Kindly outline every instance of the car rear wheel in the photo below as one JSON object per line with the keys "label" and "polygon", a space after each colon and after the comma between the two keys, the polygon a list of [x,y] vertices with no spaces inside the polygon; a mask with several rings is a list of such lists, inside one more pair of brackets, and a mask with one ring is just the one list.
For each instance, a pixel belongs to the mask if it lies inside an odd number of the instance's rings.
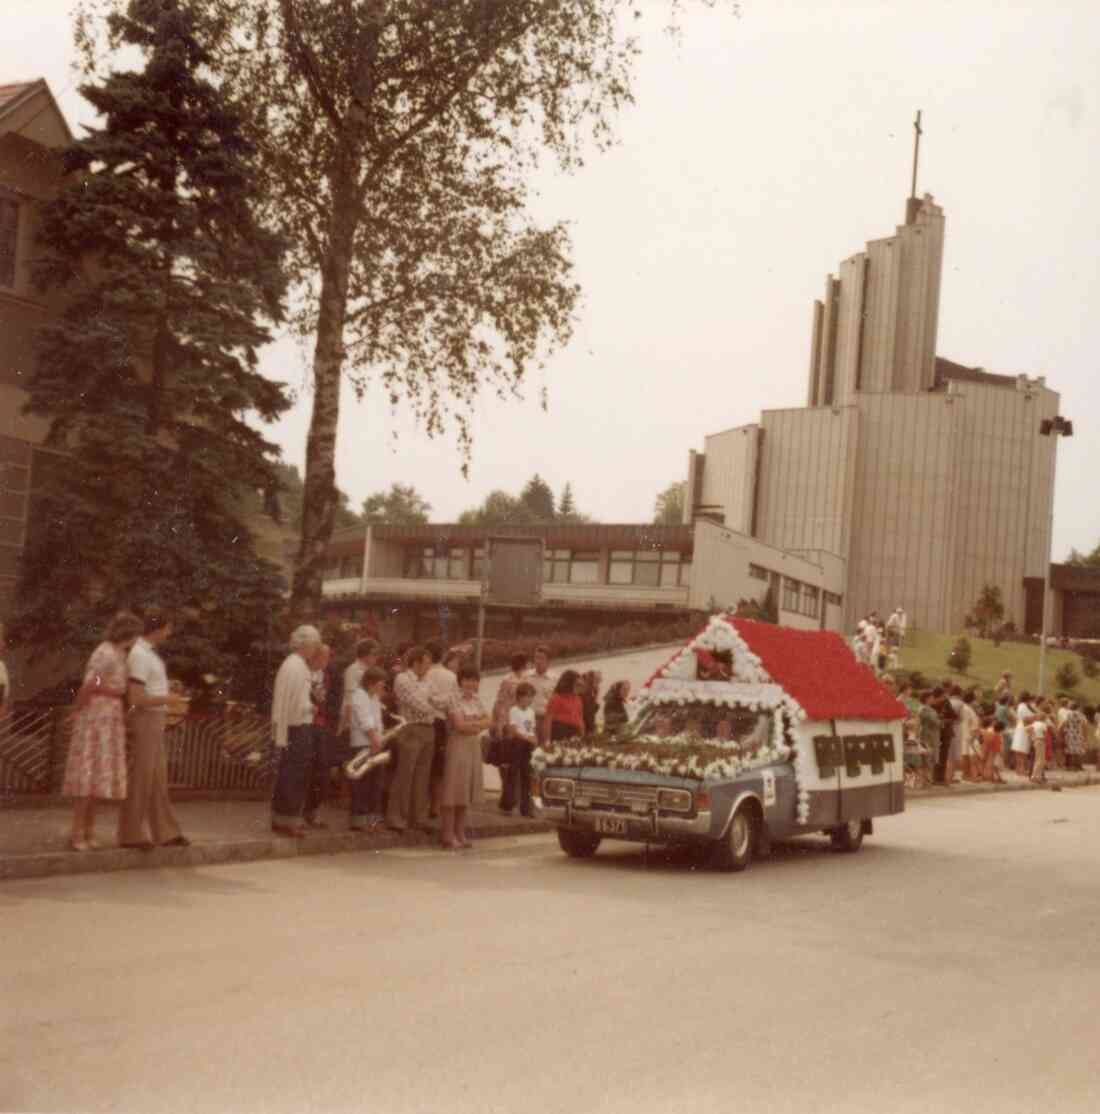
{"label": "car rear wheel", "polygon": [[561,849],[570,857],[585,858],[593,856],[599,848],[601,841],[601,837],[592,833],[582,832],[558,828],[558,838]]}
{"label": "car rear wheel", "polygon": [[733,816],[725,836],[715,843],[711,856],[712,864],[719,870],[737,872],[745,870],[751,863],[756,839],[757,817],[754,809],[748,805],[742,805]]}
{"label": "car rear wheel", "polygon": [[854,819],[830,831],[830,836],[833,849],[840,852],[857,852],[862,845],[864,836],[863,823],[862,819]]}

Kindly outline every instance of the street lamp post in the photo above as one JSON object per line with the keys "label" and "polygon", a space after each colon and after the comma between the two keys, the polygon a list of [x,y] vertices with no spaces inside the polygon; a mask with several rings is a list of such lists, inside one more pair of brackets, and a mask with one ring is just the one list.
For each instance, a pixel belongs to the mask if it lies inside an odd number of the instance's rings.
{"label": "street lamp post", "polygon": [[[1044,570],[1042,604],[1042,615],[1039,658],[1038,689],[1041,696],[1045,695],[1046,667],[1046,652],[1049,623],[1050,569],[1053,532],[1054,500],[1057,440],[1055,440],[1052,456],[1048,528],[1048,546],[1044,561]],[[1070,437],[1074,434],[1072,421],[1056,415],[1053,419],[1043,419],[1040,423],[1039,431],[1042,436],[1063,437]]]}

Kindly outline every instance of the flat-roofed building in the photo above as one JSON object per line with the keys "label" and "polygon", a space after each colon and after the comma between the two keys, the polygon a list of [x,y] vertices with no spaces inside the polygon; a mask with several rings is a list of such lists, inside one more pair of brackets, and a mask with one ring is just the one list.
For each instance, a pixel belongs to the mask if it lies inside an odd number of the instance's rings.
{"label": "flat-roofed building", "polygon": [[1049,553],[1055,438],[1041,435],[1040,422],[1058,415],[1059,397],[1040,376],[994,374],[935,356],[944,229],[944,213],[928,196],[907,205],[907,223],[842,264],[837,275],[827,277],[825,300],[814,305],[806,408],[765,410],[758,422],[706,437],[703,452],[690,454],[685,518],[714,520],[786,552],[828,554],[844,571],[842,624],[847,630],[872,609],[885,616],[901,604],[916,625],[939,630],[958,630],[985,584],[1000,586],[1008,615],[1021,627],[1034,618],[1025,601],[1025,583],[1041,578]]}
{"label": "flat-roofed building", "polygon": [[772,585],[780,623],[801,628],[838,627],[840,617],[839,588],[844,575],[840,563],[826,555],[787,553],[762,541],[704,519],[691,525],[603,524],[591,523],[496,527],[451,524],[379,525],[339,530],[330,544],[324,581],[325,609],[355,621],[372,617],[387,641],[419,637],[444,625],[452,641],[474,633],[486,544],[491,536],[541,539],[543,550],[541,597],[532,604],[491,606],[488,627],[513,634],[556,624],[610,625],[636,618],[735,608],[740,600],[760,600]]}

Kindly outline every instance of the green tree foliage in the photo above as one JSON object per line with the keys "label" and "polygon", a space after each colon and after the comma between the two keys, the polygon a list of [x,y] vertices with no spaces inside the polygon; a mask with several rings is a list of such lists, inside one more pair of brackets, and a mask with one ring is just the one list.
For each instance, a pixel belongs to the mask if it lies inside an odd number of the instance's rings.
{"label": "green tree foliage", "polygon": [[[305,614],[319,606],[326,549],[336,519],[335,452],[342,375],[348,372],[359,390],[374,378],[393,403],[406,399],[432,436],[453,423],[464,455],[472,444],[469,409],[485,385],[501,394],[515,393],[552,350],[569,342],[579,291],[573,275],[569,235],[564,222],[540,224],[529,207],[531,169],[548,156],[566,170],[581,166],[584,149],[610,146],[617,112],[631,101],[630,81],[639,41],[622,31],[652,9],[633,0],[340,0],[189,0],[203,22],[220,81],[251,108],[250,133],[263,152],[267,220],[288,238],[301,309],[295,324],[314,339],[312,416],[307,446],[301,548],[296,562],[292,607]],[[94,14],[123,0],[81,0],[84,57],[97,57]]]}
{"label": "green tree foliage", "polygon": [[1062,691],[1070,692],[1077,687],[1081,678],[1071,661],[1066,661],[1055,670],[1054,678],[1057,688]]}
{"label": "green tree foliage", "polygon": [[658,494],[655,500],[653,523],[661,525],[678,525],[683,523],[683,517],[686,485],[683,481],[671,483],[668,487]]}
{"label": "green tree foliage", "polygon": [[556,516],[554,495],[549,485],[536,473],[528,482],[520,493],[519,500],[531,513],[533,521],[546,522],[553,521]]}
{"label": "green tree foliage", "polygon": [[1073,548],[1065,563],[1073,566],[1080,567],[1093,568],[1100,567],[1100,542],[1093,549],[1086,554],[1081,553]]}
{"label": "green tree foliage", "polygon": [[536,521],[530,507],[519,498],[501,490],[495,490],[488,495],[481,506],[469,509],[461,513],[457,522],[461,524],[487,526],[510,525],[533,525]]}
{"label": "green tree foliage", "polygon": [[465,510],[459,517],[459,523],[490,526],[497,525],[535,525],[553,522],[574,523],[592,522],[591,517],[577,510],[570,482],[564,486],[560,510],[555,511],[554,495],[549,485],[536,473],[518,495],[514,496],[502,490],[496,490],[490,493],[481,506]]}
{"label": "green tree foliage", "polygon": [[1005,611],[1002,593],[999,586],[987,584],[981,590],[967,618],[967,625],[975,628],[981,637],[990,638],[1000,627],[1005,615]]}
{"label": "green tree foliage", "polygon": [[144,70],[118,72],[81,90],[105,121],[63,153],[68,176],[59,196],[42,208],[35,281],[65,304],[63,315],[40,330],[38,360],[29,378],[26,411],[49,422],[48,445],[62,451],[42,481],[25,553],[13,633],[32,647],[82,649],[99,638],[105,619],[118,607],[157,603],[184,608],[190,619],[188,659],[194,669],[223,670],[225,649],[245,641],[280,599],[281,578],[276,567],[256,557],[231,477],[248,490],[275,492],[277,449],[244,416],[272,421],[289,405],[282,389],[257,372],[256,350],[270,338],[260,319],[280,320],[285,289],[280,241],[257,224],[252,154],[235,109],[203,75],[209,59],[194,35],[187,5],[179,0],[135,0],[110,22],[113,35],[145,57]]}
{"label": "green tree foliage", "polygon": [[965,673],[970,666],[972,650],[969,640],[965,636],[960,636],[953,646],[948,655],[947,664],[950,669],[958,673]]}
{"label": "green tree foliage", "polygon": [[362,520],[369,524],[385,524],[408,525],[428,523],[431,506],[420,494],[413,485],[393,483],[388,491],[377,492],[367,497],[362,506]]}
{"label": "green tree foliage", "polygon": [[1094,679],[1100,675],[1100,666],[1094,658],[1082,655],[1081,660],[1081,667],[1083,675],[1089,679]]}

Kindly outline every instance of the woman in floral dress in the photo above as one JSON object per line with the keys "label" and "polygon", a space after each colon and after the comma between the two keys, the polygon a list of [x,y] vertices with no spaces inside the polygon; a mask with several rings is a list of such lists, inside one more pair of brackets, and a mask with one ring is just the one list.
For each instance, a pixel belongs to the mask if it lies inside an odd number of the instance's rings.
{"label": "woman in floral dress", "polygon": [[77,694],[63,788],[63,795],[75,799],[71,843],[73,850],[84,851],[99,847],[93,836],[96,800],[123,800],[127,795],[125,710],[128,676],[127,655],[142,630],[141,619],[128,612],[120,612],[113,618],[106,631],[104,641],[93,651],[87,666],[82,686]]}

